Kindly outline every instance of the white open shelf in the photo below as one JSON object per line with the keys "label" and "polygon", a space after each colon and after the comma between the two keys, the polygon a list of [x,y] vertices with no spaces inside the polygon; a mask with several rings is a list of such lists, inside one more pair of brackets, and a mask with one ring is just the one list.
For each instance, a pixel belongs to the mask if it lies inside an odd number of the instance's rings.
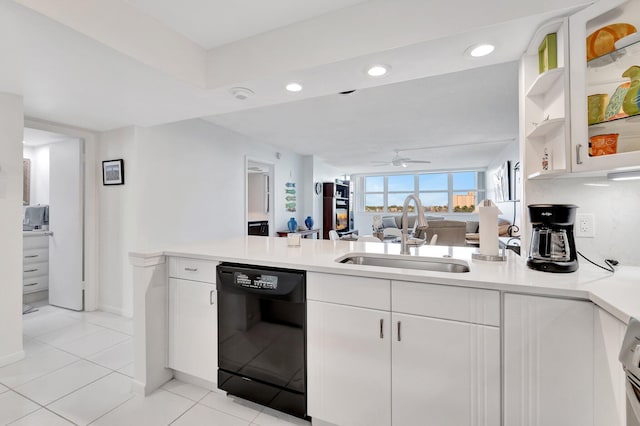
{"label": "white open shelf", "polygon": [[534,81],[531,85],[527,92],[526,96],[529,97],[545,94],[558,79],[562,76],[564,71],[564,67],[559,67],[547,71],[539,75]]}
{"label": "white open shelf", "polygon": [[547,179],[563,175],[568,171],[565,169],[553,169],[555,170],[543,171],[538,171],[527,176],[527,178],[531,180],[538,179]]}
{"label": "white open shelf", "polygon": [[557,118],[541,121],[526,137],[530,138],[542,137],[552,132],[562,126],[565,122],[565,117]]}

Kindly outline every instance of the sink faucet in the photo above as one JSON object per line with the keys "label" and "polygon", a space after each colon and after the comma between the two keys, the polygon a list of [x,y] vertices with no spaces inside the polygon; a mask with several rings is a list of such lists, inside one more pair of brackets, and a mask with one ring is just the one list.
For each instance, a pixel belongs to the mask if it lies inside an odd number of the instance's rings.
{"label": "sink faucet", "polygon": [[415,201],[417,213],[416,224],[416,231],[421,230],[425,230],[429,227],[425,216],[424,209],[418,197],[410,193],[406,198],[403,205],[403,210],[401,223],[402,227],[401,246],[401,254],[410,254],[409,245],[421,245],[426,243],[426,231],[425,234],[424,239],[420,239],[414,238],[409,241],[408,232],[408,205],[412,199]]}

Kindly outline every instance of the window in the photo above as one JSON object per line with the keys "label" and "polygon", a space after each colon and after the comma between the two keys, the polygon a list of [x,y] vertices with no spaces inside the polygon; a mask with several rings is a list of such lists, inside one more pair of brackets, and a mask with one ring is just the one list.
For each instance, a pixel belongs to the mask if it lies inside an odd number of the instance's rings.
{"label": "window", "polygon": [[365,211],[370,212],[382,212],[385,210],[384,193],[384,184],[385,176],[368,176],[364,178],[364,183]]}
{"label": "window", "polygon": [[[464,213],[473,212],[478,202],[484,198],[484,172],[478,171],[464,171],[462,172],[434,173],[427,173],[416,175],[404,174],[380,176],[363,176],[362,181],[364,185],[363,198],[363,211],[368,212],[380,212],[397,213],[403,211],[403,203],[407,196],[413,194],[419,197],[427,212],[444,213]],[[408,207],[409,212],[415,211],[415,206],[412,202]]]}

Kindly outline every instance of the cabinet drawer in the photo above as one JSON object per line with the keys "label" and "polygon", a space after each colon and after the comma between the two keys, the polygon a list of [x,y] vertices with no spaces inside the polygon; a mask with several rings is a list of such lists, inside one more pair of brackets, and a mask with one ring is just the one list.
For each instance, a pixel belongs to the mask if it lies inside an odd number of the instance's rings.
{"label": "cabinet drawer", "polygon": [[216,270],[217,262],[205,260],[175,257],[171,257],[169,260],[169,277],[178,278],[215,284],[216,280]]}
{"label": "cabinet drawer", "polygon": [[499,291],[412,282],[392,281],[392,311],[397,312],[474,323],[495,326],[500,326],[500,298]]}
{"label": "cabinet drawer", "polygon": [[35,248],[33,249],[27,249],[23,250],[23,263],[32,263],[39,262],[48,261],[49,255],[49,248]]}
{"label": "cabinet drawer", "polygon": [[49,279],[47,275],[43,276],[39,276],[27,278],[23,278],[23,294],[31,293],[48,289],[48,283]]}
{"label": "cabinet drawer", "polygon": [[31,236],[23,237],[23,249],[42,248],[47,248],[49,244],[49,236],[43,235],[37,236]]}
{"label": "cabinet drawer", "polygon": [[48,262],[38,262],[34,263],[28,263],[23,265],[23,278],[27,278],[42,275],[48,275]]}
{"label": "cabinet drawer", "polygon": [[341,275],[316,273],[310,272],[307,275],[307,299],[312,300],[335,303],[389,311],[391,303],[390,280]]}

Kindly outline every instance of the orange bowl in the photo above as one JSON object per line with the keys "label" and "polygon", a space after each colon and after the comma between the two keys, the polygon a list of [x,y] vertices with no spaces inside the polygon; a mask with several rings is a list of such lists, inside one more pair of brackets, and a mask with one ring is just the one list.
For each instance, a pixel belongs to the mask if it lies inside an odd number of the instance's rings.
{"label": "orange bowl", "polygon": [[619,134],[615,133],[613,134],[609,134],[597,135],[590,138],[589,147],[589,156],[598,156],[614,154],[617,152],[617,142]]}

